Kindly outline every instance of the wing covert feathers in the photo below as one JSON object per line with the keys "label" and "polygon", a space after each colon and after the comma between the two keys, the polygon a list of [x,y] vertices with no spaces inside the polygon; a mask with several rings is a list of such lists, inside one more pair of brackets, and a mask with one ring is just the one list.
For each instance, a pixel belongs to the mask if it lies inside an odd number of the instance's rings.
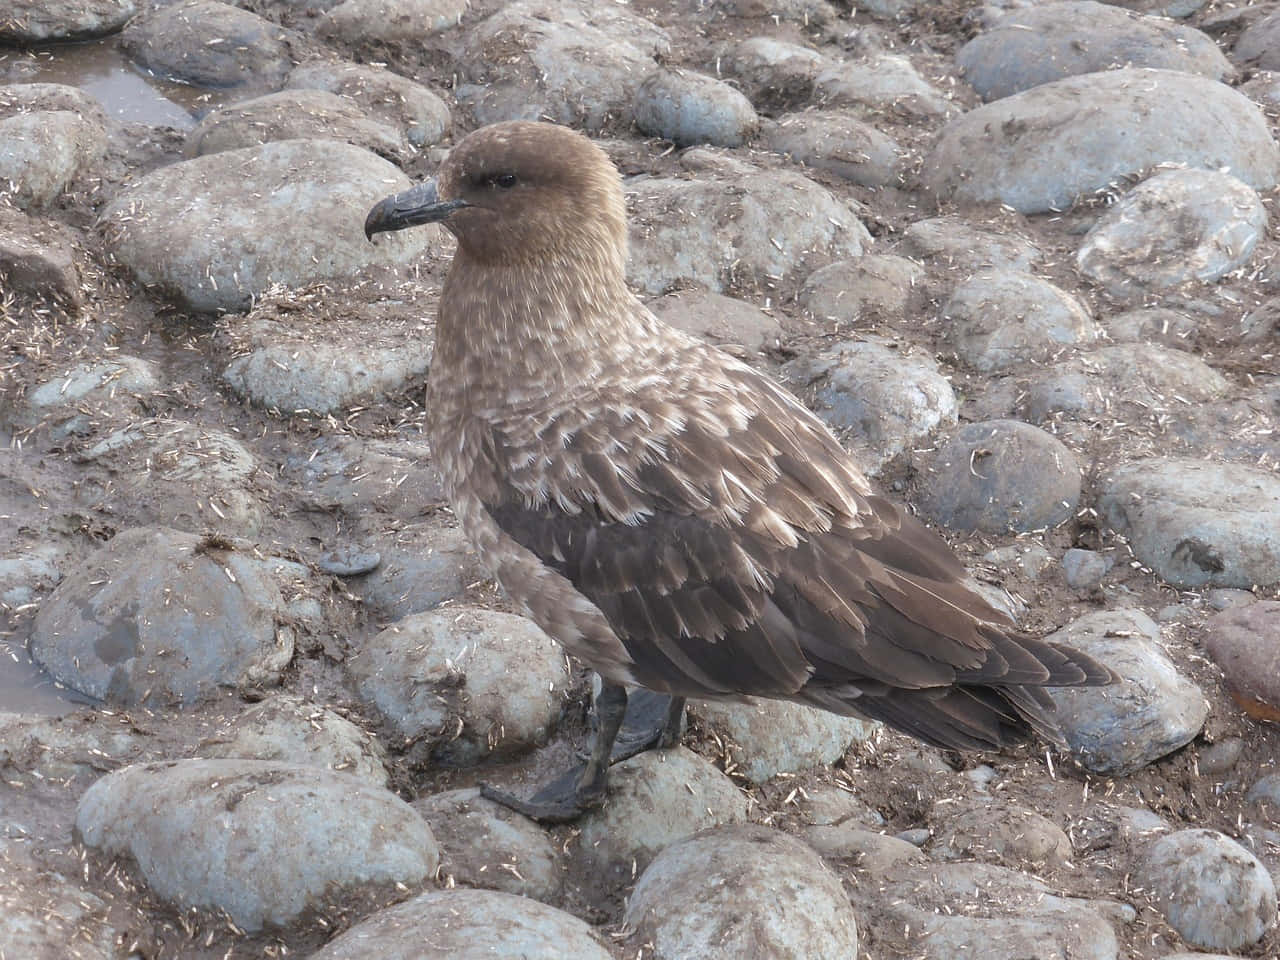
{"label": "wing covert feathers", "polygon": [[[526,413],[493,424],[496,490],[483,504],[498,529],[552,568],[598,609],[632,660],[630,680],[653,689],[689,696],[755,695],[796,700],[838,712],[870,716],[940,748],[991,749],[1034,732],[1053,742],[1062,743],[1044,687],[1099,684],[1112,678],[1108,670],[1078,652],[1023,635],[966,583],[966,571],[944,541],[905,511],[875,494],[827,429],[793,397],[758,373],[702,346],[674,338],[677,374],[601,384],[593,394],[543,413],[534,431]],[[518,599],[525,585],[503,582]],[[569,646],[590,663],[592,650]]]}

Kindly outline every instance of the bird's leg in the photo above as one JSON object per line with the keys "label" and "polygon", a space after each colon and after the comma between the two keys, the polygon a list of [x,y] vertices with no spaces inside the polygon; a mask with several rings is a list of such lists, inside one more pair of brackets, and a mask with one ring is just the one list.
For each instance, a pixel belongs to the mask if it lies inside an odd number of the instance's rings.
{"label": "bird's leg", "polygon": [[611,762],[616,763],[653,748],[669,748],[679,742],[685,702],[684,697],[673,697],[642,689],[632,692],[628,701],[622,725],[612,749]]}
{"label": "bird's leg", "polygon": [[559,823],[574,820],[589,809],[602,803],[607,789],[608,773],[613,746],[627,710],[628,695],[624,686],[606,682],[595,699],[596,728],[590,755],[586,762],[576,765],[539,790],[531,799],[525,800],[485,784],[480,787],[483,796],[537,821],[549,823]]}

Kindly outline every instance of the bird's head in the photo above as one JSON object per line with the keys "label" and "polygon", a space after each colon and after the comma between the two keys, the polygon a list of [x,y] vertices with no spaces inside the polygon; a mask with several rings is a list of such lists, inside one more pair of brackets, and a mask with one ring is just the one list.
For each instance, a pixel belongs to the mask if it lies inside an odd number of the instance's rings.
{"label": "bird's head", "polygon": [[434,177],[374,205],[365,222],[366,235],[439,221],[457,237],[460,247],[475,261],[497,264],[515,264],[527,261],[590,257],[625,263],[627,215],[618,171],[605,153],[585,136],[565,127],[544,122],[514,122],[491,124],[468,135],[451,150]]}

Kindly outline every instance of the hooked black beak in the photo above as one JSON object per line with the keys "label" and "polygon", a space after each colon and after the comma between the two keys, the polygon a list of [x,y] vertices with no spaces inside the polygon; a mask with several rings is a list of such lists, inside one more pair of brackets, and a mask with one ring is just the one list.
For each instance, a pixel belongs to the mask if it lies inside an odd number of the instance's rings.
{"label": "hooked black beak", "polygon": [[419,225],[446,220],[454,211],[469,205],[463,200],[440,200],[435,179],[428,179],[404,191],[380,200],[370,211],[365,222],[366,237],[371,240],[374,233],[399,230]]}

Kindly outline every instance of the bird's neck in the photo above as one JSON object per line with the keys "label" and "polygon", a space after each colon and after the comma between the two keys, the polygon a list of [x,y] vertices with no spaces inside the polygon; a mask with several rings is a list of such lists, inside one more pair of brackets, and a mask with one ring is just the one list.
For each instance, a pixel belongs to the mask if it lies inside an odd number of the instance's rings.
{"label": "bird's neck", "polygon": [[551,395],[573,395],[579,388],[597,383],[606,371],[620,362],[633,362],[656,322],[626,287],[619,258],[606,251],[595,258],[578,256],[511,264],[479,262],[459,248],[442,294],[432,367],[457,390],[511,404]]}

